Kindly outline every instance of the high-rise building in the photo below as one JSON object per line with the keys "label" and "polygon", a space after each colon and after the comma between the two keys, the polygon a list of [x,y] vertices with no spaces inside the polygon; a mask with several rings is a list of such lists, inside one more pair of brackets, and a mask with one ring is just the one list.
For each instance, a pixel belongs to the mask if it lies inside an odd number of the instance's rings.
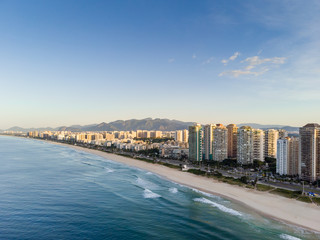
{"label": "high-rise building", "polygon": [[188,143],[189,133],[187,129],[183,130],[183,142]]}
{"label": "high-rise building", "polygon": [[213,142],[214,136],[213,137],[214,128],[217,126],[214,124],[209,124],[204,126],[203,139],[204,157],[205,160],[213,160]]}
{"label": "high-rise building", "polygon": [[189,160],[194,161],[202,161],[202,126],[199,124],[195,124],[197,125],[191,126],[189,128]]}
{"label": "high-rise building", "polygon": [[228,132],[228,158],[236,158],[237,156],[237,135],[238,127],[234,124],[230,124],[227,126]]}
{"label": "high-rise building", "polygon": [[224,126],[221,124],[217,124],[213,129],[213,143],[212,147],[213,151],[213,160],[216,161],[220,161],[220,162],[228,158],[227,157],[228,137],[228,129]]}
{"label": "high-rise building", "polygon": [[252,129],[252,144],[253,144],[252,148],[253,160],[254,160],[264,161],[265,159],[265,155],[264,157],[265,151],[264,152],[265,142],[265,134],[263,130],[257,129]]}
{"label": "high-rise building", "polygon": [[292,137],[294,138],[284,137],[286,138],[279,138],[277,141],[277,155],[276,168],[276,172],[280,174],[281,175],[297,175],[299,172],[299,140],[300,139]]}
{"label": "high-rise building", "polygon": [[139,138],[143,138],[143,131],[141,130],[137,130],[136,133],[136,137]]}
{"label": "high-rise building", "polygon": [[290,138],[289,147],[289,162],[288,175],[298,175],[299,173],[299,159],[300,149],[299,151],[300,146],[299,145],[300,141],[298,137],[292,137]]}
{"label": "high-rise building", "polygon": [[288,174],[289,156],[289,142],[288,138],[282,138],[277,140],[277,154],[276,169],[276,173],[280,174],[281,175],[286,175]]}
{"label": "high-rise building", "polygon": [[310,123],[299,129],[300,141],[300,158],[299,162],[301,163],[300,171],[301,169],[301,174],[298,174],[302,177],[300,178],[311,181],[315,181],[320,178],[320,125],[315,123]]}
{"label": "high-rise building", "polygon": [[279,133],[277,130],[273,129],[269,129],[265,131],[265,157],[276,158],[277,148],[277,142],[279,134]]}
{"label": "high-rise building", "polygon": [[182,142],[183,142],[183,131],[181,130],[177,130],[175,133],[175,141]]}
{"label": "high-rise building", "polygon": [[243,126],[238,129],[237,149],[237,162],[241,164],[249,164],[253,163],[253,149],[252,142],[253,144],[252,133],[252,128],[248,126]]}

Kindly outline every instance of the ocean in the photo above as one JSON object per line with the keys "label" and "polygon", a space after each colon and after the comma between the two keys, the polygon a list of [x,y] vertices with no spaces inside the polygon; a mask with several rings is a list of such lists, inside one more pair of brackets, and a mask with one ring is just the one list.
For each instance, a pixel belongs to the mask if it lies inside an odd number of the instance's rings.
{"label": "ocean", "polygon": [[168,181],[150,172],[135,168],[94,155],[63,146],[55,145],[42,141],[20,138],[0,136],[0,239],[110,239],[242,239],[320,239],[319,235],[307,230],[266,218],[243,206],[218,196],[209,194]]}

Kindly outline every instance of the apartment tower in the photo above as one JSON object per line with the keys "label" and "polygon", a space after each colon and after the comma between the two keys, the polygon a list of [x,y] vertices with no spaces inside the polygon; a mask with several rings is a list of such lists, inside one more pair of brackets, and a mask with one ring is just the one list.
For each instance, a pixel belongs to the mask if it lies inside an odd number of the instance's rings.
{"label": "apartment tower", "polygon": [[213,160],[213,148],[214,134],[214,130],[216,126],[215,124],[209,124],[204,126],[203,140],[204,154],[204,159],[207,160]]}
{"label": "apartment tower", "polygon": [[195,124],[197,125],[190,126],[189,129],[189,160],[194,161],[202,161],[202,128],[200,124]]}
{"label": "apartment tower", "polygon": [[265,144],[265,134],[263,130],[257,129],[252,129],[252,148],[253,160],[256,160],[264,162],[265,158],[265,148],[264,150]]}
{"label": "apartment tower", "polygon": [[213,130],[213,159],[214,161],[218,161],[220,162],[226,159],[227,159],[228,155],[228,130],[225,126],[221,124],[217,124],[215,128]]}
{"label": "apartment tower", "polygon": [[228,132],[228,158],[236,158],[237,156],[237,135],[238,127],[234,124],[230,124],[227,126]]}
{"label": "apartment tower", "polygon": [[315,123],[310,123],[299,129],[300,141],[300,159],[301,167],[300,166],[301,175],[300,173],[301,178],[310,181],[315,181],[320,178],[320,125]]}
{"label": "apartment tower", "polygon": [[276,158],[277,152],[277,142],[279,134],[279,133],[277,130],[273,129],[269,129],[265,131],[265,157]]}
{"label": "apartment tower", "polygon": [[253,148],[252,144],[253,140],[252,132],[252,128],[248,126],[243,126],[238,129],[237,149],[237,162],[240,164],[244,164],[244,165],[253,163]]}

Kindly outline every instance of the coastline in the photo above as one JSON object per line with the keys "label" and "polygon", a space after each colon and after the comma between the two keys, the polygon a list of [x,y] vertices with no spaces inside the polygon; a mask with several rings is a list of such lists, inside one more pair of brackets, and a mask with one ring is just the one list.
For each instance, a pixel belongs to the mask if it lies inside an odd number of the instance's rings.
{"label": "coastline", "polygon": [[80,151],[100,156],[106,159],[125,164],[129,166],[135,167],[152,172],[168,180],[205,192],[223,197],[229,199],[257,212],[262,215],[270,218],[320,233],[320,223],[319,225],[320,208],[312,204],[302,202],[276,195],[251,189],[244,188],[217,181],[213,179],[202,176],[198,176],[190,173],[171,168],[161,165],[149,163],[142,161],[114,154],[72,145],[55,142],[46,141],[47,143],[65,146]]}
{"label": "coastline", "polygon": [[312,204],[299,201],[268,193],[224,183],[214,179],[201,176],[171,168],[162,165],[150,163],[115,154],[68,144],[57,142],[34,139],[35,140],[45,142],[50,144],[63,146],[84,152],[100,156],[106,159],[149,171],[167,180],[192,188],[211,194],[223,197],[266,217],[286,224],[304,228],[305,229],[311,231],[320,236],[320,224],[318,224],[320,213],[320,208]]}

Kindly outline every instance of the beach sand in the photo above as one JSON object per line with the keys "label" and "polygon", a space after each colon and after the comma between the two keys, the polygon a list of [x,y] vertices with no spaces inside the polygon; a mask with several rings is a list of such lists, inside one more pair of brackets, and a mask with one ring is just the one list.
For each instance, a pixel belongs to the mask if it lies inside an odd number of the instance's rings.
{"label": "beach sand", "polygon": [[209,193],[222,196],[228,199],[235,201],[252,209],[265,216],[291,224],[303,227],[320,233],[320,207],[310,203],[306,203],[272,194],[251,189],[249,189],[220,182],[211,178],[196,175],[186,172],[156,164],[148,163],[143,161],[104,152],[71,145],[52,142],[47,142],[69,147],[81,151],[97,155],[113,161],[120,162],[125,164],[152,172],[174,182],[187,186]]}

